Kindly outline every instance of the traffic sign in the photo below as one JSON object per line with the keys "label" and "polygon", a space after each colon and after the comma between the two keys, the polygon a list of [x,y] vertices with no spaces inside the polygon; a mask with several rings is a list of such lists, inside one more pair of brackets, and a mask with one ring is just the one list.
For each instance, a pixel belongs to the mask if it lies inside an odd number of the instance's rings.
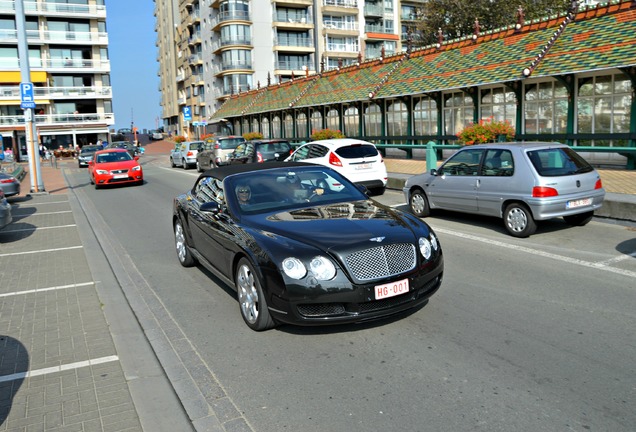
{"label": "traffic sign", "polygon": [[36,106],[34,99],[34,87],[32,83],[28,82],[20,83],[21,107],[23,109],[34,109]]}
{"label": "traffic sign", "polygon": [[187,107],[187,106],[183,108],[183,117],[184,121],[191,121],[192,119],[191,107]]}

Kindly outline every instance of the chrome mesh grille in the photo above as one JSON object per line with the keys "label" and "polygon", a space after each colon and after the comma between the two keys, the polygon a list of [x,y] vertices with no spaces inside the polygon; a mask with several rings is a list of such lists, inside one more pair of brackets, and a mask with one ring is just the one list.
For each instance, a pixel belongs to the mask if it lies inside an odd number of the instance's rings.
{"label": "chrome mesh grille", "polygon": [[416,260],[415,245],[408,243],[403,243],[380,246],[355,252],[347,256],[345,260],[348,269],[355,278],[361,281],[373,280],[400,274],[415,268]]}

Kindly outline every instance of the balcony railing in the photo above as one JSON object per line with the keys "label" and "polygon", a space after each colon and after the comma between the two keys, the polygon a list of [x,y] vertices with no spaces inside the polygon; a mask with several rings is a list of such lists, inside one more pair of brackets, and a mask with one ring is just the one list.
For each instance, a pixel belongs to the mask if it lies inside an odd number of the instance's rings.
{"label": "balcony railing", "polygon": [[[108,44],[108,36],[107,32],[66,31],[36,30],[26,30],[26,37],[28,42],[70,42],[87,43]],[[18,42],[17,30],[5,29],[0,29],[0,42]]]}
{"label": "balcony railing", "polygon": [[393,33],[392,29],[388,28],[383,25],[379,24],[381,25],[365,25],[365,32],[368,33],[378,33],[389,34],[393,34]]}
{"label": "balcony railing", "polygon": [[358,1],[356,0],[323,0],[323,5],[326,6],[333,6],[349,8],[357,8],[358,6]]}
{"label": "balcony railing", "polygon": [[246,36],[242,37],[221,37],[220,46],[237,45],[251,45],[251,38]]}
{"label": "balcony railing", "polygon": [[285,36],[280,36],[280,35],[274,38],[274,45],[296,47],[313,47],[314,45],[313,39],[307,37]]}
{"label": "balcony railing", "polygon": [[[365,51],[365,59],[381,58],[382,54],[382,48],[373,48],[367,47]],[[385,49],[385,51],[384,55],[387,56],[393,55],[395,54],[395,50],[389,49]]]}
{"label": "balcony railing", "polygon": [[[99,87],[95,86],[84,87],[86,86],[75,86],[73,87],[34,87],[34,98],[40,98],[51,99],[61,97],[69,97],[71,98],[80,97],[103,98],[101,97],[110,98],[112,95],[112,87],[108,86]],[[0,100],[5,99],[20,99],[20,86],[2,86],[0,89]]]}
{"label": "balcony railing", "polygon": [[381,5],[379,5],[365,4],[364,9],[364,15],[367,16],[383,16],[384,12],[384,7]]}
{"label": "balcony railing", "polygon": [[[87,114],[45,114],[35,115],[35,121],[37,125],[50,125],[73,124],[94,124],[99,123],[114,124],[114,113],[89,113]],[[0,125],[10,125],[15,126],[24,125],[25,121],[24,115],[20,115],[16,116],[0,116]]]}
{"label": "balcony railing", "polygon": [[323,27],[327,29],[346,30],[357,31],[359,30],[359,26],[358,22],[345,22],[339,21],[327,20],[323,22]]}
{"label": "balcony railing", "polygon": [[221,65],[223,71],[241,69],[247,69],[251,70],[252,69],[252,65],[246,61],[232,61],[228,62],[224,61]]}
{"label": "balcony railing", "polygon": [[[64,3],[43,2],[29,1],[23,1],[23,7],[26,15],[54,15],[87,17],[85,16],[106,18],[106,9],[104,5],[92,5]],[[0,0],[0,13],[15,13],[15,0]]]}
{"label": "balcony railing", "polygon": [[359,52],[359,45],[355,45],[342,43],[329,43],[325,46],[327,51],[350,52],[355,52],[355,53]]}
{"label": "balcony railing", "polygon": [[[39,58],[30,58],[29,62],[31,69],[94,69],[102,71],[108,71],[110,68],[110,61],[107,59],[102,60],[80,59],[47,59],[43,61]],[[18,59],[0,59],[0,69],[6,70],[19,69],[20,65]]]}
{"label": "balcony railing", "polygon": [[305,24],[310,22],[309,16],[307,13],[297,12],[299,13],[287,12],[282,12],[274,11],[273,21],[278,22],[284,22]]}
{"label": "balcony railing", "polygon": [[275,61],[275,69],[284,70],[303,70],[303,67],[307,67],[307,70],[312,71],[316,71],[312,63],[308,60],[304,61],[298,60],[289,60],[285,61]]}
{"label": "balcony railing", "polygon": [[235,20],[250,21],[250,13],[247,11],[224,11],[219,13],[212,22],[213,26],[226,21]]}

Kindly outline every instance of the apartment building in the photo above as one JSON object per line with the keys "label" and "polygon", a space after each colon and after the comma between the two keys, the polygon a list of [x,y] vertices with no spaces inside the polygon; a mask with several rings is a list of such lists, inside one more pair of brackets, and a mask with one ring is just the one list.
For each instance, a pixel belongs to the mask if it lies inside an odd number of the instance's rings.
{"label": "apartment building", "polygon": [[[35,110],[35,122],[39,141],[50,149],[94,143],[99,139],[107,141],[109,127],[116,122],[113,113],[106,22],[106,7],[103,0],[23,0],[30,69],[30,81],[34,84]],[[16,6],[14,0],[0,0],[0,132],[4,148],[12,147],[17,156],[26,159],[25,119],[23,111],[20,107],[20,92],[21,74],[16,23]]]}
{"label": "apartment building", "polygon": [[159,70],[164,126],[167,132],[191,136],[215,129],[207,121],[230,95],[273,84],[283,82],[402,51],[408,35],[415,29],[414,20],[417,7],[421,7],[427,0],[276,0],[266,1],[244,0],[155,0],[155,9]]}

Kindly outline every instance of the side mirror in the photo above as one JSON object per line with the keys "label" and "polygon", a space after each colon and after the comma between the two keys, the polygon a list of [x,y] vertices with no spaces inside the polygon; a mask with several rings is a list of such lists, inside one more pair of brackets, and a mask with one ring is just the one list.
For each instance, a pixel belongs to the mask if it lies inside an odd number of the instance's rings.
{"label": "side mirror", "polygon": [[94,162],[95,161],[91,160],[87,162],[89,163],[88,164],[89,166],[94,164]]}
{"label": "side mirror", "polygon": [[368,196],[369,196],[369,191],[367,187],[363,185],[357,184],[356,183],[357,188],[363,193]]}
{"label": "side mirror", "polygon": [[437,176],[438,174],[438,170],[434,168],[430,170],[430,174],[434,176]]}
{"label": "side mirror", "polygon": [[220,208],[217,202],[212,201],[204,203],[200,207],[200,211],[205,212],[209,212],[214,214],[218,214],[220,212]]}
{"label": "side mirror", "polygon": [[135,157],[134,155],[134,160],[138,161],[140,158],[137,154]]}

